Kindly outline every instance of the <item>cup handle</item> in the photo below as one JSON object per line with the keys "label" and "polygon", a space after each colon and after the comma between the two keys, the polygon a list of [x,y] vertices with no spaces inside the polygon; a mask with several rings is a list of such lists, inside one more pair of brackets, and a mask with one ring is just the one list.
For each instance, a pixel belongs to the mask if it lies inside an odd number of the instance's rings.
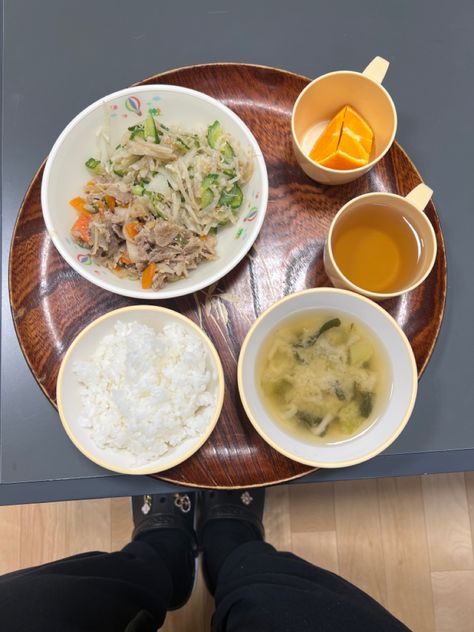
{"label": "cup handle", "polygon": [[390,62],[383,58],[378,56],[371,61],[362,73],[366,77],[378,83],[382,83],[389,66]]}
{"label": "cup handle", "polygon": [[433,190],[423,183],[422,183],[417,186],[409,193],[405,197],[405,199],[418,209],[416,210],[422,211],[424,210],[431,198],[433,194]]}

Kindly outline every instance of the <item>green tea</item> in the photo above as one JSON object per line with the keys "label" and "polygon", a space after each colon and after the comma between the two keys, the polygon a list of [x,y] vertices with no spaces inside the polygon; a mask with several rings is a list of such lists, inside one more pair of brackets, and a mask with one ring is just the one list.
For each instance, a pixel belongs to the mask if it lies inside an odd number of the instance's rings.
{"label": "green tea", "polygon": [[336,224],[332,240],[332,247],[334,258],[343,275],[358,287],[372,292],[383,293],[397,292],[410,285],[415,277],[423,248],[422,240],[408,218],[401,212],[387,206],[379,205],[366,205],[347,212]]}

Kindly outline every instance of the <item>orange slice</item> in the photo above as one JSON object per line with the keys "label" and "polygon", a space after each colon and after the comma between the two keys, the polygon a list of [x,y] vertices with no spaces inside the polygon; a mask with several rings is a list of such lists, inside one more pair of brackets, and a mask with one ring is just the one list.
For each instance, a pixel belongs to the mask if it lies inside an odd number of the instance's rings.
{"label": "orange slice", "polygon": [[315,143],[309,155],[314,160],[323,166],[334,169],[343,170],[354,169],[368,164],[372,148],[374,135],[372,130],[365,120],[350,106],[344,106],[330,122]]}
{"label": "orange slice", "polygon": [[345,105],[330,122],[319,137],[313,147],[310,153],[310,157],[317,162],[323,160],[332,154],[336,152],[344,120],[345,113],[347,109]]}
{"label": "orange slice", "polygon": [[373,142],[374,135],[372,130],[365,120],[351,107],[347,106],[344,122],[344,127],[350,129],[358,138],[360,142],[366,150],[369,155],[370,153]]}
{"label": "orange slice", "polygon": [[343,127],[338,146],[338,151],[349,154],[351,156],[355,159],[363,159],[367,165],[369,158],[369,154],[360,140],[360,139],[350,128]]}
{"label": "orange slice", "polygon": [[355,169],[363,166],[367,164],[367,160],[355,158],[349,154],[348,154],[339,150],[328,157],[323,161],[320,162],[321,165],[332,169],[340,170],[344,170]]}

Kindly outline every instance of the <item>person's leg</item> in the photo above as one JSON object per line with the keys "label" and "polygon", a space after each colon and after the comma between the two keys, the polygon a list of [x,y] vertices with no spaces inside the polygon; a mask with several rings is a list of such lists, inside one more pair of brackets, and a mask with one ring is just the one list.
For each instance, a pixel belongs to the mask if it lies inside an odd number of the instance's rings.
{"label": "person's leg", "polygon": [[143,631],[153,631],[163,623],[171,595],[172,587],[171,579],[167,568],[151,547],[144,543],[131,543],[124,551],[113,553],[95,553],[69,558],[9,575],[0,578],[0,616],[2,632],[28,632],[32,630],[39,632],[57,632],[66,630],[73,632],[99,631],[110,632],[125,630],[130,621],[142,611],[141,617],[148,622],[147,627],[142,627]]}
{"label": "person's leg", "polygon": [[227,557],[218,575],[216,595],[216,611],[213,624],[216,631],[241,632],[254,629],[260,632],[307,632],[399,632],[408,629],[367,594],[335,574],[317,567],[290,553],[279,552],[265,542],[254,541],[240,546]]}
{"label": "person's leg", "polygon": [[151,500],[148,515],[138,516],[144,498],[134,499],[134,517],[136,526],[132,542],[116,553],[87,553],[30,569],[26,569],[0,577],[0,618],[2,632],[65,632],[154,632],[163,623],[167,610],[180,606],[188,598],[193,586],[195,549],[192,513],[184,518],[179,507],[174,507],[173,496],[147,497]]}
{"label": "person's leg", "polygon": [[[250,490],[251,503],[244,507],[239,500],[240,492],[214,495],[212,500],[205,497],[200,528],[205,576],[212,593],[215,587],[216,610],[213,619],[213,629],[217,632],[247,632],[251,630],[262,632],[348,632],[397,632],[408,629],[365,593],[336,575],[313,565],[290,553],[279,552],[263,541],[263,526],[258,524],[263,512],[263,491]],[[252,515],[252,503],[256,506]]]}

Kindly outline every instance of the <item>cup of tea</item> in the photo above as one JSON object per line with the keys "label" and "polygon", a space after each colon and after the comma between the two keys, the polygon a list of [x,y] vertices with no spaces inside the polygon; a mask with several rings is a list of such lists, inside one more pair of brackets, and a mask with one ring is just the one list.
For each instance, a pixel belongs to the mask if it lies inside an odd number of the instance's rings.
{"label": "cup of tea", "polygon": [[[291,125],[293,146],[296,158],[300,166],[309,177],[323,184],[337,185],[353,181],[370,170],[389,150],[394,140],[397,127],[397,114],[392,98],[381,84],[390,63],[381,57],[375,57],[363,72],[343,71],[332,72],[321,76],[310,82],[298,97],[293,107]],[[310,157],[312,148],[328,124],[341,109],[348,105],[356,111],[373,132],[373,141],[367,158],[368,162],[361,167],[339,169],[327,167]]]}
{"label": "cup of tea", "polygon": [[375,300],[384,300],[412,290],[422,283],[433,268],[437,252],[437,244],[435,232],[424,211],[434,192],[424,184],[420,184],[404,197],[390,193],[370,193],[356,197],[343,206],[332,220],[324,250],[324,265],[327,274],[334,287],[352,290]]}

